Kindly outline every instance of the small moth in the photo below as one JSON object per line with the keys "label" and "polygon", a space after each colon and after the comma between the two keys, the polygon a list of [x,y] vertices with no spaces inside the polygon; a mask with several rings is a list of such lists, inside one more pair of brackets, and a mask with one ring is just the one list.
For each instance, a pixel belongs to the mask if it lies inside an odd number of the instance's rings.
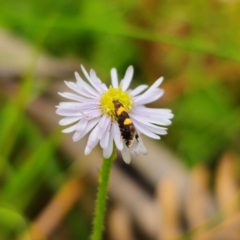
{"label": "small moth", "polygon": [[134,125],[126,110],[122,104],[116,99],[114,99],[113,102],[115,110],[116,118],[118,123],[122,138],[124,142],[127,147],[131,147],[134,141],[134,136],[138,142],[139,135],[138,137],[138,135]]}

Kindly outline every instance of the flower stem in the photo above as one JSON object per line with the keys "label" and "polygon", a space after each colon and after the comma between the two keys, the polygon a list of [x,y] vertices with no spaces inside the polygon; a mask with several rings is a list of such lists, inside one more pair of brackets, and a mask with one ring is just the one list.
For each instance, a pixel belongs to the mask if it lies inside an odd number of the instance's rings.
{"label": "flower stem", "polygon": [[110,174],[111,167],[113,162],[116,157],[116,148],[114,145],[112,155],[107,159],[103,159],[102,168],[101,168],[98,181],[99,181],[98,191],[97,195],[97,199],[95,209],[95,213],[93,225],[93,230],[91,238],[91,240],[101,240],[104,222],[105,213],[106,207],[107,194],[109,178]]}

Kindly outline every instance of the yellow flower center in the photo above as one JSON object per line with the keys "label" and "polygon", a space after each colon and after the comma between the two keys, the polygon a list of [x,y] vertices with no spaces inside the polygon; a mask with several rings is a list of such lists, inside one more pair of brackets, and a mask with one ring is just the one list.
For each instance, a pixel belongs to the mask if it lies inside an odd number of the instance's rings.
{"label": "yellow flower center", "polygon": [[106,114],[110,116],[114,122],[115,121],[116,121],[115,111],[113,101],[113,99],[116,99],[123,105],[127,112],[129,112],[132,110],[132,106],[133,102],[132,97],[128,92],[125,92],[123,91],[121,86],[118,88],[117,89],[110,86],[108,90],[109,91],[104,92],[102,95],[100,102],[100,109],[101,107],[102,114]]}

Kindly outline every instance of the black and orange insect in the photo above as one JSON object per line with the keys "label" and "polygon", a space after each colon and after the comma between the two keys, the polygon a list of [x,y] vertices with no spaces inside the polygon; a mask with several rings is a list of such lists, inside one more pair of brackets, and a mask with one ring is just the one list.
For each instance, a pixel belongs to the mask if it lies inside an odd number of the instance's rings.
{"label": "black and orange insect", "polygon": [[134,141],[134,137],[138,141],[139,136],[138,135],[134,125],[126,110],[122,104],[116,99],[114,99],[113,102],[115,110],[116,118],[118,123],[122,138],[124,142],[127,147],[131,147]]}

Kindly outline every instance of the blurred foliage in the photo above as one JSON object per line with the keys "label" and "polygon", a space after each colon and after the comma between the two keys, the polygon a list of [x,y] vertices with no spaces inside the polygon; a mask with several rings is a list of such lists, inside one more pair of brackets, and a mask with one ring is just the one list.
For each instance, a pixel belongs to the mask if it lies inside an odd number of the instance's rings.
{"label": "blurred foliage", "polygon": [[23,215],[11,209],[7,208],[0,208],[1,219],[0,222],[0,226],[2,226],[1,231],[1,237],[2,239],[7,239],[6,236],[11,236],[11,238],[16,238],[17,236],[18,233],[19,235],[22,231],[27,230],[28,224],[26,220],[21,216]]}
{"label": "blurred foliage", "polygon": [[[88,1],[28,1],[0,0],[1,5],[0,14],[0,25],[24,38],[37,48],[39,52],[43,50],[59,57],[81,58],[87,65],[93,67],[103,78],[109,80],[109,71],[112,67],[116,67],[122,77],[127,66],[132,64],[136,72],[134,80],[151,84],[160,74],[165,76],[165,84],[169,84],[176,94],[163,106],[173,109],[174,114],[173,125],[169,127],[169,135],[163,138],[187,166],[192,166],[200,162],[208,164],[216,162],[220,154],[229,149],[239,152],[240,128],[240,111],[239,84],[240,72],[236,70],[239,66],[240,58],[240,23],[239,19],[240,5],[239,1],[193,1],[185,0],[180,2],[172,1],[101,1],[92,0]],[[4,239],[17,233],[26,227],[26,221],[19,217],[19,212],[29,218],[33,218],[46,201],[61,187],[68,178],[67,167],[63,166],[56,153],[56,149],[61,140],[59,131],[46,138],[31,119],[25,115],[24,110],[31,96],[31,83],[33,76],[34,64],[23,78],[20,94],[13,100],[1,96],[0,109],[0,169],[1,177],[0,208],[1,216],[6,216],[6,221],[0,221],[0,238]],[[67,221],[69,226],[73,229],[76,238],[87,239],[89,224],[82,215],[71,212]],[[44,199],[40,199],[36,208],[30,209],[36,199],[42,197],[41,192],[42,188],[49,193]],[[79,236],[78,223],[75,227],[76,221],[84,228],[80,231],[83,235]],[[14,227],[3,225],[14,222]],[[171,91],[164,93],[171,98]],[[184,90],[176,88],[180,84]],[[10,234],[1,229],[9,229]],[[157,104],[163,104],[160,100]]]}
{"label": "blurred foliage", "polygon": [[[227,91],[216,81],[206,88],[196,89],[184,95],[179,102],[175,103],[173,108],[175,114],[175,118],[173,127],[174,131],[178,133],[178,136],[173,136],[177,150],[182,158],[186,160],[188,164],[192,166],[200,162],[205,163],[218,159],[222,152],[235,147],[236,149],[240,146],[237,143],[237,137],[236,133],[238,133],[240,128],[240,123],[235,120],[239,118],[240,113],[239,109],[234,109],[234,106],[231,102],[231,97]],[[180,126],[182,127],[178,130],[176,129]]]}

